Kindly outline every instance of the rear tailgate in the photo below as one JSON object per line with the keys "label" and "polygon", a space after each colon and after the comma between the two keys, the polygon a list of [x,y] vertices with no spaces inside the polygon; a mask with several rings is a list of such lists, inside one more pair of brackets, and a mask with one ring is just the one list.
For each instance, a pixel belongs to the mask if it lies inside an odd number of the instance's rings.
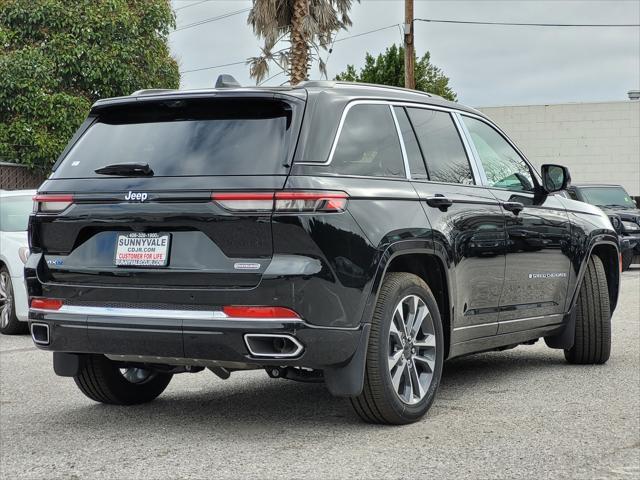
{"label": "rear tailgate", "polygon": [[[271,215],[272,202],[267,193],[282,189],[286,180],[299,126],[298,110],[303,102],[271,98],[267,97],[182,100],[169,99],[121,104],[92,112],[95,121],[71,149],[52,176],[39,190],[38,212],[30,219],[31,244],[34,251],[43,253],[43,265],[37,270],[40,281],[84,286],[89,285],[151,287],[179,287],[248,288],[257,286],[272,256]],[[100,175],[94,171],[106,165],[147,164],[153,175]],[[231,193],[243,191],[258,194],[250,209],[237,209]]]}

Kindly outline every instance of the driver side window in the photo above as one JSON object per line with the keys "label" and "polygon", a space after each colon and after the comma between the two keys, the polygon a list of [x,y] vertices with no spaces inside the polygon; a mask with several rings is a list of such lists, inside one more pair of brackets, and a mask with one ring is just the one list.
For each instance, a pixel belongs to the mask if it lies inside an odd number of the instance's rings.
{"label": "driver side window", "polygon": [[528,165],[498,131],[482,121],[463,115],[463,120],[471,136],[479,156],[490,186],[515,191],[532,191],[535,185]]}

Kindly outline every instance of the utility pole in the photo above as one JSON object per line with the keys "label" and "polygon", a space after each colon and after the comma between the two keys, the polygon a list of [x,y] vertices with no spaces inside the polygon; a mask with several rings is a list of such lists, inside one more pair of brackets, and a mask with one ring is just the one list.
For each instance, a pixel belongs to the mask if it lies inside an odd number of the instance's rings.
{"label": "utility pole", "polygon": [[405,0],[405,14],[404,37],[404,46],[405,54],[404,58],[405,70],[405,88],[411,89],[415,89],[414,39],[414,17],[413,0]]}

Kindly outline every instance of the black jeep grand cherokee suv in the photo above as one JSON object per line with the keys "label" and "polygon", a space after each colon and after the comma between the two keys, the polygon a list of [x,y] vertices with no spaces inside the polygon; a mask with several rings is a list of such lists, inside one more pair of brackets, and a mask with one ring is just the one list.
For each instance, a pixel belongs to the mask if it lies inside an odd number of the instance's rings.
{"label": "black jeep grand cherokee suv", "polygon": [[81,391],[93,400],[117,405],[151,401],[165,389],[173,374],[208,369],[224,379],[237,370],[264,369],[273,377],[325,382],[332,395],[349,397],[357,413],[366,421],[397,424],[419,420],[433,403],[445,359],[480,351],[507,348],[544,338],[549,346],[563,349],[569,363],[604,363],[610,354],[610,318],[617,302],[619,282],[618,239],[607,217],[596,207],[548,194],[567,187],[568,171],[548,164],[540,177],[506,136],[480,112],[433,96],[402,89],[329,82],[308,82],[292,88],[223,88],[201,91],[149,91],[97,102],[36,196],[30,223],[31,254],[26,267],[32,336],[39,348],[52,351],[56,374],[73,377]]}

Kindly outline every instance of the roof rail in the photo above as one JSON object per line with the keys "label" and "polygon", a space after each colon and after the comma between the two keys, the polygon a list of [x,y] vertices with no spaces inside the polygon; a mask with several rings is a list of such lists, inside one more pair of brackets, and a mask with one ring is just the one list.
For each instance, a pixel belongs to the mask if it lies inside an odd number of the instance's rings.
{"label": "roof rail", "polygon": [[156,94],[177,91],[174,89],[142,89],[134,92],[129,96],[133,96],[152,95]]}
{"label": "roof rail", "polygon": [[332,88],[339,86],[348,86],[368,88],[378,88],[401,91],[404,92],[417,94],[437,98],[443,98],[439,96],[425,91],[409,89],[401,87],[386,85],[361,82],[338,81],[318,80],[302,81],[296,86],[305,87]]}

